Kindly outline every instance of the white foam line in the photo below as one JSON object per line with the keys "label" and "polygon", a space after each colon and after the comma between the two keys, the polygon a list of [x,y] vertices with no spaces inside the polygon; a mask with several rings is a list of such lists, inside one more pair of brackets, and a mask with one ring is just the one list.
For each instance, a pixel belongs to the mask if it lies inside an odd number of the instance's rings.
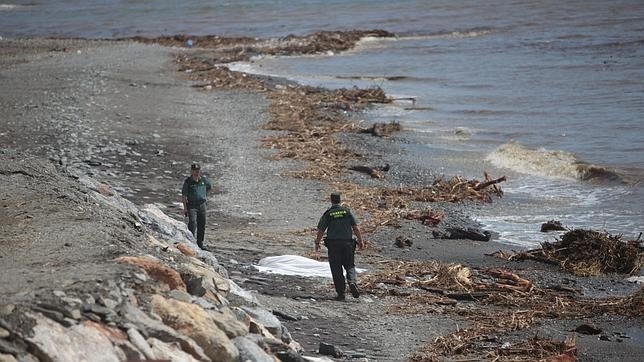
{"label": "white foam line", "polygon": [[20,5],[8,4],[0,4],[0,11],[12,10],[17,8],[21,6]]}

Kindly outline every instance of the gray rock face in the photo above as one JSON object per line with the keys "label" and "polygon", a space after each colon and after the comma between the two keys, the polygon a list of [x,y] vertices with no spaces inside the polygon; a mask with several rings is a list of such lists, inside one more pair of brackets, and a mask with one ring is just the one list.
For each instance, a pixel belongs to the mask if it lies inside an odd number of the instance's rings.
{"label": "gray rock face", "polygon": [[238,349],[240,353],[240,361],[261,362],[273,362],[276,360],[271,356],[269,355],[254,342],[247,338],[243,337],[238,337],[233,340],[233,342]]}
{"label": "gray rock face", "polygon": [[264,309],[257,307],[242,306],[241,308],[247,313],[256,321],[261,324],[272,334],[277,338],[281,338],[282,332],[282,325],[280,321],[270,312]]}
{"label": "gray rock face", "polygon": [[181,346],[183,350],[189,353],[198,360],[205,361],[212,361],[209,357],[206,356],[202,348],[194,342],[195,341],[185,336],[180,334],[175,330],[158,321],[151,318],[141,310],[129,304],[124,307],[123,313],[125,318],[134,325],[146,336],[156,338],[164,342],[173,343],[177,343]]}
{"label": "gray rock face", "polygon": [[153,351],[147,342],[141,334],[134,328],[130,328],[127,330],[127,334],[131,343],[140,351],[142,352],[144,356],[148,359],[154,359],[155,355]]}
{"label": "gray rock face", "polygon": [[151,338],[147,340],[150,345],[156,359],[159,360],[166,360],[174,362],[200,362],[189,354],[186,353],[181,350],[180,346],[174,343],[167,343],[159,340],[155,338]]}
{"label": "gray rock face", "polygon": [[[59,250],[67,251],[62,256],[73,255],[69,262],[60,264],[61,277],[49,278],[26,303],[16,298],[15,305],[0,305],[0,357],[6,359],[15,357],[20,361],[111,361],[165,359],[175,361],[200,361],[223,360],[213,346],[217,344],[231,348],[225,360],[238,361],[238,348],[231,340],[245,336],[240,342],[250,360],[274,362],[275,358],[248,336],[251,320],[264,336],[275,335],[261,343],[272,353],[298,353],[287,344],[291,337],[276,317],[259,305],[253,296],[237,286],[231,287],[227,272],[210,252],[194,248],[191,236],[183,223],[170,218],[153,204],[141,209],[104,185],[86,176],[75,178],[65,174],[63,186],[53,167],[48,175],[53,180],[47,190],[55,190],[54,198],[56,210],[60,209],[61,200],[73,200],[69,208],[79,208],[71,220],[69,230],[79,230],[77,238],[60,237],[60,246],[42,254],[45,262],[61,256],[50,253]],[[177,289],[171,291],[154,277],[155,269],[148,270],[136,265],[123,266],[116,261],[124,255],[134,258],[152,253],[163,266],[191,277],[185,277],[190,292],[203,297],[196,297]],[[186,310],[202,309],[204,323],[195,325],[194,333],[188,333],[180,324],[172,324],[176,316],[184,313],[167,313],[162,320],[150,311],[150,294],[162,295],[172,303],[182,302]],[[188,255],[180,254],[174,245],[179,240],[194,250],[200,261]],[[225,296],[231,295],[231,288],[235,288],[236,301],[249,305],[247,310],[236,309]],[[83,243],[90,228],[101,229],[100,238]],[[35,178],[36,170],[28,172],[21,168],[15,171],[21,177]],[[215,330],[221,333],[221,343],[211,338]],[[64,212],[57,221],[65,222],[71,216]],[[80,267],[75,262],[81,259],[86,262]],[[79,273],[87,278],[78,281]],[[88,268],[95,273],[87,277]]]}
{"label": "gray rock face", "polygon": [[182,242],[194,244],[195,240],[193,236],[184,223],[171,218],[164,213],[156,205],[150,204],[146,204],[139,212],[138,214],[143,222],[148,225],[151,229],[161,234],[173,242]]}
{"label": "gray rock face", "polygon": [[[33,346],[36,357],[43,360],[68,361],[92,360],[106,362],[118,362],[126,359],[125,354],[119,349],[113,348],[112,343],[107,337],[98,330],[90,325],[80,324],[71,328],[65,328],[47,318],[35,314],[30,316],[36,321],[32,336],[26,336],[26,340]],[[96,351],[102,351],[98,355]]]}

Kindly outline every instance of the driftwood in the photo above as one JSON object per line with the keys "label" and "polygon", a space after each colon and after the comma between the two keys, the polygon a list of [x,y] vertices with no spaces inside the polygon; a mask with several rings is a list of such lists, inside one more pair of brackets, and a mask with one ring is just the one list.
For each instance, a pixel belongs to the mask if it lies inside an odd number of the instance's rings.
{"label": "driftwood", "polygon": [[420,211],[414,210],[407,213],[406,218],[408,219],[419,220],[424,225],[434,227],[440,223],[446,216],[443,212],[441,212],[430,210],[426,210]]}
{"label": "driftwood", "polygon": [[355,171],[367,174],[371,176],[373,178],[377,178],[379,179],[384,177],[383,171],[384,172],[388,172],[390,168],[390,167],[389,163],[384,166],[375,167],[365,166],[350,166],[349,169]]}
{"label": "driftwood", "polygon": [[518,275],[506,270],[498,268],[490,268],[485,271],[485,273],[492,276],[497,279],[497,287],[513,289],[518,291],[527,292],[531,290],[533,286],[529,280],[519,277]]}
{"label": "driftwood", "polygon": [[479,191],[484,189],[490,186],[507,180],[506,176],[503,176],[497,179],[492,180],[488,180],[489,177],[487,173],[485,173],[486,181],[478,184],[473,187],[474,190]]}

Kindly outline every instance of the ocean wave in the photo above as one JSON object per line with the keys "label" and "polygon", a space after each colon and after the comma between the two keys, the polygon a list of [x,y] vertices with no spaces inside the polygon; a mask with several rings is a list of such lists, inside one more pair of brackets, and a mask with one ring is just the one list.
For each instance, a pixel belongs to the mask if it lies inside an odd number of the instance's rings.
{"label": "ocean wave", "polygon": [[443,39],[458,39],[475,38],[490,35],[494,30],[490,28],[474,28],[472,29],[466,29],[454,31],[442,31],[419,35],[417,34],[401,34],[394,37],[375,37],[369,36],[361,38],[356,45],[356,48],[374,48],[381,47],[390,42],[399,41]]}
{"label": "ocean wave", "polygon": [[6,11],[15,9],[19,7],[20,7],[20,5],[10,4],[0,4],[0,11]]}
{"label": "ocean wave", "polygon": [[554,151],[542,149],[534,150],[517,143],[511,142],[500,146],[485,158],[496,167],[512,169],[517,172],[546,177],[566,179],[576,181],[585,181],[599,183],[613,182],[622,183],[630,183],[625,176],[617,171],[601,166],[589,164],[577,158],[574,154],[563,151]]}

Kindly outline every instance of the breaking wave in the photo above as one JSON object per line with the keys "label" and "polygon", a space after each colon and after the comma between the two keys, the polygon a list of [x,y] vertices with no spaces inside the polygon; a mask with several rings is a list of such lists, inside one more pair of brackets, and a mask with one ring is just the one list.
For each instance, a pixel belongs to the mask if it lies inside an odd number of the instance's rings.
{"label": "breaking wave", "polygon": [[571,153],[563,151],[552,151],[544,149],[534,150],[513,142],[502,145],[488,155],[485,159],[495,166],[501,168],[507,168],[522,173],[547,177],[567,179],[577,181],[586,181],[600,183],[607,182],[630,183],[623,175],[616,171],[600,166],[589,164],[584,162]]}
{"label": "breaking wave", "polygon": [[356,45],[355,50],[359,50],[365,48],[376,48],[385,47],[387,43],[397,41],[406,41],[440,39],[459,39],[476,38],[486,36],[493,32],[493,28],[474,28],[470,29],[465,29],[457,31],[440,31],[422,35],[414,34],[401,34],[394,37],[379,37],[367,36],[360,39]]}
{"label": "breaking wave", "polygon": [[17,8],[21,5],[7,4],[0,4],[0,11],[3,11],[12,10]]}

